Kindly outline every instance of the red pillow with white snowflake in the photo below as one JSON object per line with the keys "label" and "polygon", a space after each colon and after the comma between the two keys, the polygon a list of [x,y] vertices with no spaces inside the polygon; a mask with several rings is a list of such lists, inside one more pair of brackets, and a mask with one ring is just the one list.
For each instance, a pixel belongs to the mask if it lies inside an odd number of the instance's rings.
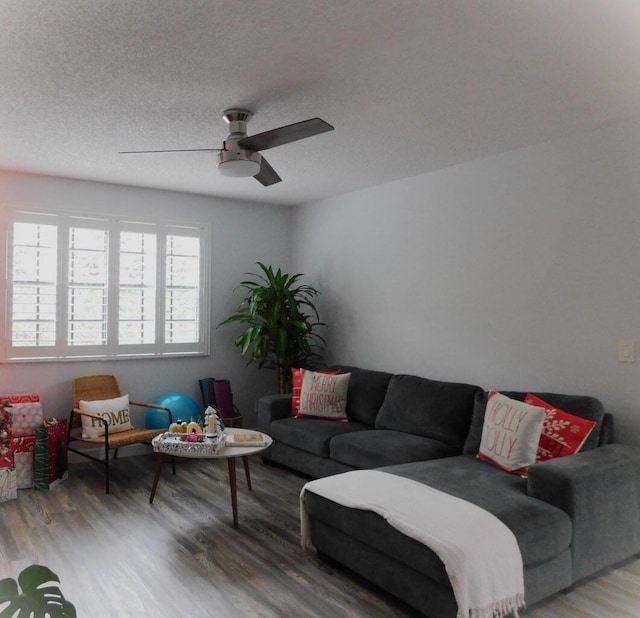
{"label": "red pillow with white snowflake", "polygon": [[570,455],[577,453],[581,448],[595,426],[596,422],[573,415],[552,406],[529,392],[524,401],[529,404],[545,408],[545,416],[537,452],[537,462]]}
{"label": "red pillow with white snowflake", "polygon": [[[303,368],[292,368],[292,391],[291,410],[290,412],[291,416],[296,416],[299,411],[299,407],[303,378],[307,370]],[[327,370],[323,371],[316,371],[319,373],[325,373],[331,375],[336,375],[340,374],[340,370]]]}

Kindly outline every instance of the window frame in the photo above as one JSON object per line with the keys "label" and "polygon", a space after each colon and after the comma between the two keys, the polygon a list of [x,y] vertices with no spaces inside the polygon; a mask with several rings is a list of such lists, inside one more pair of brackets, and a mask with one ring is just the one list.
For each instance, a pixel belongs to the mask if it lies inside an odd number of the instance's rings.
{"label": "window frame", "polygon": [[[7,209],[0,221],[2,253],[5,257],[5,272],[1,282],[4,301],[0,307],[0,318],[5,335],[0,345],[0,362],[68,361],[195,356],[208,356],[210,352],[210,265],[211,223],[180,221],[121,215],[106,215],[58,209],[13,207]],[[50,223],[57,226],[57,242],[55,342],[54,346],[15,346],[12,341],[14,222]],[[70,285],[69,275],[70,231],[72,227],[104,229],[108,234],[107,248],[106,323],[106,343],[102,345],[70,345],[68,340]],[[147,231],[155,234],[155,339],[153,343],[119,344],[120,306],[120,232]],[[165,343],[165,322],[166,242],[170,235],[199,238],[199,259],[197,333],[197,341],[182,343]]]}

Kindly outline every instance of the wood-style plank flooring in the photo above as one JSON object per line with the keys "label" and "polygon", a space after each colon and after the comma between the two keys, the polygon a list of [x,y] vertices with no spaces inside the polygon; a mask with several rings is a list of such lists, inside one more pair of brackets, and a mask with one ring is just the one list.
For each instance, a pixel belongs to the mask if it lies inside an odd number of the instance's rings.
{"label": "wood-style plank flooring", "polygon": [[[153,505],[148,502],[156,456],[121,457],[113,466],[111,495],[103,494],[102,469],[92,462],[71,465],[68,479],[52,491],[19,490],[18,500],[0,504],[0,577],[16,577],[21,569],[34,562],[46,565],[60,577],[62,593],[76,606],[79,618],[153,618],[334,617],[373,618],[390,616],[416,618],[420,614],[346,570],[325,564],[299,547],[299,491],[307,479],[285,469],[263,465],[258,456],[251,459],[253,492],[248,492],[241,466],[238,471],[239,530],[233,530],[226,461],[178,460],[176,477],[168,464],[163,472]],[[608,571],[571,591],[529,609],[526,615],[535,618],[612,618],[640,616],[640,560],[634,560]]]}

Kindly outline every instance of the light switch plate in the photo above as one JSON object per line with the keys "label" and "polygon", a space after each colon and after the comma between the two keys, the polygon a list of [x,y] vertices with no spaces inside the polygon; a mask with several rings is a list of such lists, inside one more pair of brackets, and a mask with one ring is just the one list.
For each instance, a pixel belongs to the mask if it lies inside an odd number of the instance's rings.
{"label": "light switch plate", "polygon": [[636,345],[635,341],[628,339],[620,339],[618,342],[618,361],[621,362],[631,363],[635,362],[636,350],[635,351]]}

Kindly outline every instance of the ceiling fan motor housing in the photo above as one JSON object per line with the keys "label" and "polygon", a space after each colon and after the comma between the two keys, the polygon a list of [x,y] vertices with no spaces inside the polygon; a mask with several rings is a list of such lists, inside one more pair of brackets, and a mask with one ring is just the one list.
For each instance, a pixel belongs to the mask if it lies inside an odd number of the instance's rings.
{"label": "ceiling fan motor housing", "polygon": [[223,117],[229,126],[230,135],[239,134],[243,137],[246,137],[247,124],[253,116],[253,114],[250,110],[233,108],[227,110],[223,113]]}
{"label": "ceiling fan motor housing", "polygon": [[262,157],[260,153],[240,148],[238,142],[247,136],[247,122],[254,116],[249,110],[239,109],[225,110],[223,117],[229,126],[229,134],[225,141],[225,149],[218,153],[218,169],[223,176],[242,177],[255,176],[260,170]]}

